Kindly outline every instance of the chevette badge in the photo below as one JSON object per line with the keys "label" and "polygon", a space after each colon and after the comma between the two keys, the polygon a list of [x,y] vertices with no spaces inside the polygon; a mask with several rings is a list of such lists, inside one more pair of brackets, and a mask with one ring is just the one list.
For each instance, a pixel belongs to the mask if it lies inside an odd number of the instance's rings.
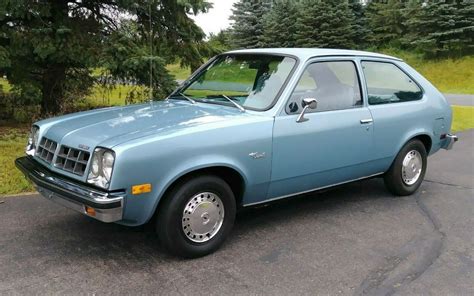
{"label": "chevette badge", "polygon": [[265,157],[265,152],[253,152],[249,154],[249,156],[255,159],[265,158],[263,157]]}
{"label": "chevette badge", "polygon": [[83,144],[80,144],[77,146],[81,149],[88,150],[91,148],[88,146]]}

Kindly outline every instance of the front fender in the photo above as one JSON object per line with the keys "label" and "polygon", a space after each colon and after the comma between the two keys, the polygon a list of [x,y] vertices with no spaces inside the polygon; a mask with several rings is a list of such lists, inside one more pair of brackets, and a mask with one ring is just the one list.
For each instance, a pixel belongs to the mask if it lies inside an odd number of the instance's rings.
{"label": "front fender", "polygon": [[249,174],[247,169],[238,160],[220,155],[204,155],[196,159],[189,159],[180,163],[171,170],[166,173],[161,180],[157,180],[156,187],[154,202],[149,212],[145,214],[148,220],[152,217],[162,199],[167,191],[175,182],[184,176],[192,172],[208,168],[219,167],[224,167],[232,169],[239,173],[243,180],[245,189],[249,189]]}
{"label": "front fender", "polygon": [[[126,145],[115,147],[116,159],[111,187],[113,189],[123,188],[128,189],[125,203],[124,218],[123,224],[134,225],[139,225],[147,222],[153,215],[167,189],[179,178],[193,171],[217,166],[231,168],[240,174],[245,183],[243,202],[251,196],[266,197],[271,171],[272,143],[272,133],[273,119],[263,121],[253,122],[246,125],[204,130],[198,133],[187,133],[177,137],[162,137],[158,139],[140,140],[140,143],[130,143]],[[152,192],[138,195],[131,195],[129,188],[135,185],[146,183],[152,184]],[[264,153],[265,157],[258,158],[250,157],[253,152]]]}

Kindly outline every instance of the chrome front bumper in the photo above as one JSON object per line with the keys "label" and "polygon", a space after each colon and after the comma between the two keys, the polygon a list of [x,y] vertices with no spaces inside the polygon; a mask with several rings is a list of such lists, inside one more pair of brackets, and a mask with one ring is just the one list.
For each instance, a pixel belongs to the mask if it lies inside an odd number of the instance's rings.
{"label": "chrome front bumper", "polygon": [[[15,163],[17,167],[35,186],[40,194],[50,200],[88,216],[104,222],[114,222],[122,220],[125,191],[104,191],[93,188],[69,179],[53,172],[38,163],[30,155],[16,159]],[[89,214],[85,209],[89,208]]]}
{"label": "chrome front bumper", "polygon": [[458,141],[458,137],[456,135],[448,134],[447,134],[444,140],[444,142],[441,148],[448,150],[451,150],[453,147],[454,143]]}

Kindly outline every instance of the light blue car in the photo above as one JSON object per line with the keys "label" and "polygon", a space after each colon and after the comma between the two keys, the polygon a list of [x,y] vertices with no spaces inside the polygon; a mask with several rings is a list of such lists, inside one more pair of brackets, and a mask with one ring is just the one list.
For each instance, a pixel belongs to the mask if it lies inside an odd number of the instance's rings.
{"label": "light blue car", "polygon": [[428,156],[442,148],[450,149],[458,137],[449,133],[452,119],[451,109],[445,98],[431,83],[400,59],[370,52],[324,49],[259,49],[231,51],[213,58],[197,71],[165,100],[77,113],[39,121],[33,125],[25,156],[16,160],[17,166],[46,198],[101,221],[134,226],[154,221],[160,241],[167,250],[179,256],[196,257],[211,253],[221,245],[232,229],[237,209],[290,197],[349,182],[377,176],[383,177],[388,188],[394,195],[409,195],[416,191],[424,178]]}

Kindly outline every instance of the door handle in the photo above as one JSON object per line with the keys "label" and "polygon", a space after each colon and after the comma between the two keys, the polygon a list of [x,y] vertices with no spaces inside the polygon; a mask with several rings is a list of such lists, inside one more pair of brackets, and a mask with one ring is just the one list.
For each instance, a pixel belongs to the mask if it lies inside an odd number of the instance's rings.
{"label": "door handle", "polygon": [[373,122],[373,119],[361,119],[360,122],[362,124],[368,124]]}

